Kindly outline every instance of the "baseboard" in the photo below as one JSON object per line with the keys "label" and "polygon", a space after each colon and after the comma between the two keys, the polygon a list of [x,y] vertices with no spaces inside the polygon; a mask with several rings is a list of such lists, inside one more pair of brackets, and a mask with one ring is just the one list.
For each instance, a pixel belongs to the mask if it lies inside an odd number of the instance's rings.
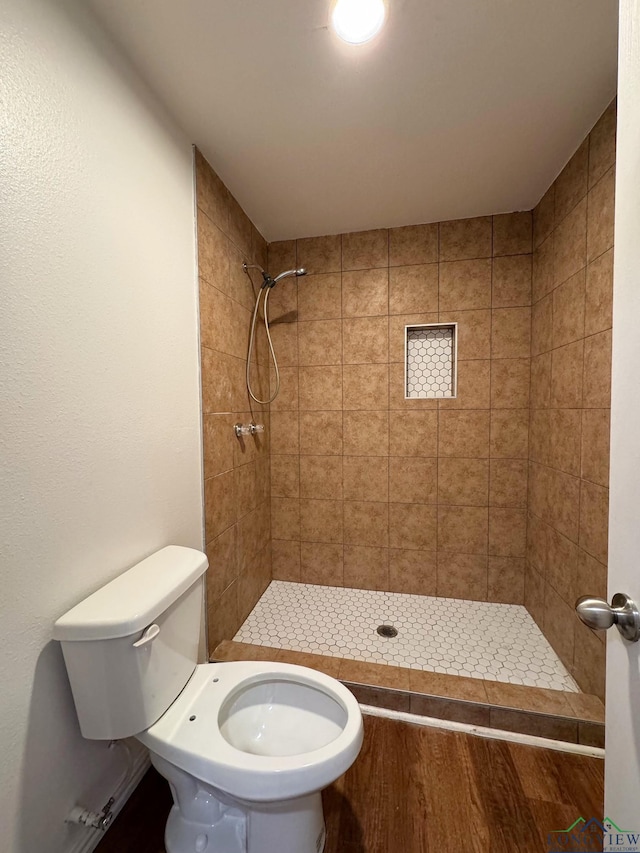
{"label": "baseboard", "polygon": [[[132,775],[128,784],[112,810],[115,819],[150,766],[150,760],[146,750],[141,750],[134,755]],[[105,835],[100,829],[79,828],[77,839],[68,847],[66,853],[92,853]]]}

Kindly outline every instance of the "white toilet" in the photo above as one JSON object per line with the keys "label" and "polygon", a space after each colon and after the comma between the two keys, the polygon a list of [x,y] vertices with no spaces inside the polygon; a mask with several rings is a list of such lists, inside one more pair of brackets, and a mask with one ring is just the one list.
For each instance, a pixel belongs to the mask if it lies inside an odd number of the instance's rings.
{"label": "white toilet", "polygon": [[267,662],[239,662],[197,665],[206,555],[189,548],[170,546],[150,556],[77,605],[55,623],[54,638],[61,641],[82,734],[91,739],[118,739],[134,735],[150,749],[152,763],[171,785],[174,801],[164,836],[168,853],[320,853],[324,846],[325,834],[320,791],[344,773],[357,758],[363,738],[362,716],[355,697],[335,679],[305,667]]}

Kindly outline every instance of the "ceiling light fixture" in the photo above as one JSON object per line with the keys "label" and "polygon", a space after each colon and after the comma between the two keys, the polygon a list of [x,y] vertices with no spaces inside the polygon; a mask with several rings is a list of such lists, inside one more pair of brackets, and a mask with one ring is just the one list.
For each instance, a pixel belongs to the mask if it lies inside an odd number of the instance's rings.
{"label": "ceiling light fixture", "polygon": [[332,25],[336,33],[341,39],[350,44],[362,44],[371,40],[379,33],[386,19],[386,0],[336,0],[332,9],[331,18]]}

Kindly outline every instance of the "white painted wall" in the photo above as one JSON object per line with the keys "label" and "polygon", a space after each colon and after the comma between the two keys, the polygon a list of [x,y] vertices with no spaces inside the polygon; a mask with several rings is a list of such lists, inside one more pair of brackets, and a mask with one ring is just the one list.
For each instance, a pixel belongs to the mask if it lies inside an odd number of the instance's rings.
{"label": "white painted wall", "polygon": [[[640,363],[640,245],[638,237],[640,233],[640,0],[620,0],[619,78],[616,183],[613,332],[608,595],[610,599],[617,592],[623,592],[640,603],[640,466],[638,370]],[[640,830],[640,643],[626,643],[615,629],[609,629],[607,645],[607,702],[605,780],[605,813],[623,829]]]}
{"label": "white painted wall", "polygon": [[168,543],[202,546],[202,519],[196,279],[191,148],[187,139],[177,130],[94,23],[81,0],[2,0],[0,7],[0,443],[0,642],[2,682],[0,692],[0,847],[4,853],[58,853],[71,849],[82,830],[64,826],[63,817],[78,800],[93,808],[102,806],[122,768],[104,745],[86,742],[80,737],[59,646],[50,640],[52,621],[80,599],[152,551]]}

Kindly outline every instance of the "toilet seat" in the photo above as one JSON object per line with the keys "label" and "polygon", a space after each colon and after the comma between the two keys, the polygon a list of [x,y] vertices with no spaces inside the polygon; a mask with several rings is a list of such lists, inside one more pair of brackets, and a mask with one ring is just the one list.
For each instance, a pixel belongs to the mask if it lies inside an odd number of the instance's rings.
{"label": "toilet seat", "polygon": [[[239,799],[257,802],[269,802],[300,796],[320,790],[345,772],[355,759],[362,743],[362,723],[356,699],[343,685],[322,673],[291,664],[263,662],[232,662],[198,665],[185,688],[158,721],[136,737],[151,751],[195,777]],[[247,744],[253,742],[259,749],[268,738],[269,720],[281,718],[281,704],[277,715],[270,716],[271,707],[278,702],[277,693],[286,694],[291,717],[290,733],[301,740],[302,751],[291,754],[260,754],[236,746],[238,730],[254,725],[255,731],[247,733]],[[236,706],[243,706],[243,693],[246,697],[242,716],[227,724]],[[283,744],[282,733],[276,732],[272,739],[276,747]],[[317,727],[319,747],[314,748],[314,731]],[[225,729],[234,730],[237,737],[231,736]],[[319,722],[316,727],[313,723],[314,715]]]}

